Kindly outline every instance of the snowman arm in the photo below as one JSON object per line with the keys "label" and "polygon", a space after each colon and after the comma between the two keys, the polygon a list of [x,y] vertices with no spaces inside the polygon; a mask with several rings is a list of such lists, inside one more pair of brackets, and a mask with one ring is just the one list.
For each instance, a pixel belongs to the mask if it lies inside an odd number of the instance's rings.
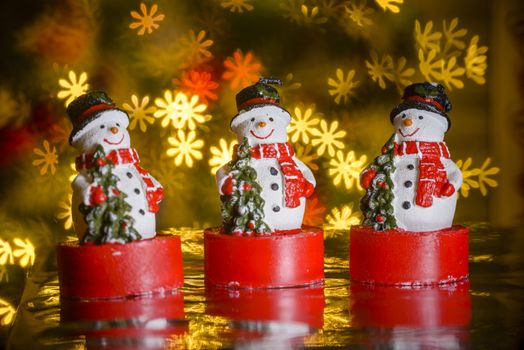
{"label": "snowman arm", "polygon": [[312,172],[302,161],[295,157],[293,157],[293,159],[297,165],[299,169],[302,173],[307,181],[313,185],[314,188],[316,185],[316,181]]}
{"label": "snowman arm", "polygon": [[463,180],[462,172],[460,170],[452,160],[448,159],[446,159],[444,163],[449,183],[453,185],[454,189],[457,191],[459,190],[462,184]]}
{"label": "snowman arm", "polygon": [[82,203],[89,205],[90,201],[91,183],[87,175],[82,173],[79,173],[75,178],[72,183],[73,191],[73,193],[77,193],[80,194],[80,198]]}
{"label": "snowman arm", "polygon": [[220,168],[217,172],[215,176],[216,180],[216,182],[220,195],[224,195],[223,191],[222,190],[223,186],[226,181],[226,180],[231,179],[231,170],[230,165],[226,164]]}
{"label": "snowman arm", "polygon": [[154,187],[161,188],[163,187],[159,181],[149,173],[149,175],[153,183]]}

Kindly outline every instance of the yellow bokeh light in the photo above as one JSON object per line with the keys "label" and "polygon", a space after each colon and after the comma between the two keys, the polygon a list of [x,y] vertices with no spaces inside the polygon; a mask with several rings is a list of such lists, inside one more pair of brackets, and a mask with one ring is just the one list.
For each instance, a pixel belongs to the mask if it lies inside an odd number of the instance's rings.
{"label": "yellow bokeh light", "polygon": [[75,72],[71,70],[68,74],[69,81],[65,79],[59,79],[59,86],[65,89],[59,91],[57,95],[58,99],[66,99],[65,103],[66,107],[75,99],[80,96],[86,92],[88,88],[88,84],[86,84],[87,78],[87,73],[83,71],[80,75],[77,81],[77,76]]}
{"label": "yellow bokeh light", "polygon": [[14,264],[14,262],[12,250],[10,243],[1,239],[0,240],[0,265],[13,264]]}
{"label": "yellow bokeh light", "polygon": [[131,98],[132,105],[124,102],[123,107],[128,112],[131,120],[129,126],[129,130],[134,130],[138,124],[141,131],[146,133],[147,129],[147,124],[153,124],[155,118],[151,115],[157,110],[154,106],[148,106],[150,100],[149,96],[144,96],[139,103],[139,97],[133,94]]}
{"label": "yellow bokeh light", "polygon": [[14,307],[9,303],[6,301],[2,299],[0,299],[0,325],[7,326],[11,324],[13,322],[16,311]]}
{"label": "yellow bokeh light", "polygon": [[347,17],[348,17],[359,26],[362,27],[367,26],[372,24],[373,22],[368,16],[372,15],[375,11],[370,7],[366,6],[366,0],[362,0],[357,3],[356,1],[348,2],[345,8],[345,13]]}
{"label": "yellow bokeh light", "polygon": [[459,192],[463,197],[468,198],[470,189],[479,189],[482,195],[486,196],[488,192],[487,187],[497,187],[499,183],[495,180],[488,177],[497,174],[501,169],[497,167],[488,168],[491,162],[490,158],[486,159],[480,168],[469,168],[472,164],[472,158],[468,157],[465,161],[459,160],[456,163],[457,167],[461,170],[463,178],[463,182]]}
{"label": "yellow bokeh light", "polygon": [[57,214],[57,218],[64,221],[64,228],[67,230],[71,229],[73,225],[72,216],[72,194],[68,194],[66,199],[65,200],[60,202],[59,206],[62,210]]}
{"label": "yellow bokeh light", "polygon": [[185,68],[196,65],[200,64],[209,60],[213,57],[212,53],[207,49],[213,45],[214,41],[210,39],[206,39],[206,32],[203,30],[199,31],[197,35],[193,30],[190,30],[187,35],[181,38],[178,44],[181,54],[183,58],[183,62],[180,66],[180,68]]}
{"label": "yellow bokeh light", "polygon": [[239,143],[235,140],[228,143],[223,137],[219,141],[219,146],[214,146],[210,147],[210,152],[212,156],[209,160],[209,165],[211,168],[211,173],[214,175],[220,167],[230,161],[233,157],[234,147]]}
{"label": "yellow bokeh light", "polygon": [[466,72],[467,77],[475,82],[480,85],[485,84],[486,80],[484,76],[487,68],[487,58],[486,53],[489,49],[485,46],[478,46],[479,38],[478,34],[472,38],[468,47],[466,55],[464,59]]}
{"label": "yellow bokeh light", "polygon": [[252,0],[222,0],[220,5],[224,8],[228,9],[232,12],[236,12],[241,13],[245,10],[248,11],[252,11],[255,7],[251,4]]}
{"label": "yellow bokeh light", "polygon": [[337,206],[331,210],[331,213],[326,216],[326,223],[323,228],[329,231],[335,231],[332,235],[337,233],[336,231],[343,231],[348,230],[353,225],[359,225],[361,220],[360,216],[360,212],[353,212],[353,203],[343,206],[340,210]]}
{"label": "yellow bokeh light", "polygon": [[335,149],[341,149],[345,148],[345,144],[342,141],[338,140],[342,138],[346,135],[346,131],[342,130],[337,130],[339,125],[338,121],[333,121],[329,127],[326,121],[323,118],[320,123],[320,129],[313,129],[312,132],[313,137],[312,144],[314,146],[318,146],[317,151],[318,156],[322,156],[327,150],[330,157],[333,157],[335,154]]}
{"label": "yellow bokeh light", "polygon": [[305,144],[309,143],[309,134],[311,134],[314,127],[319,124],[320,120],[316,115],[314,107],[307,108],[304,112],[300,107],[294,107],[294,114],[288,127],[288,131],[291,135],[291,142],[295,143],[300,140]]}
{"label": "yellow bokeh light", "polygon": [[452,90],[452,87],[463,88],[464,84],[458,77],[464,76],[465,69],[456,65],[457,61],[456,57],[451,57],[447,63],[442,64],[441,71],[441,79],[445,85],[448,90]]}
{"label": "yellow bokeh light", "polygon": [[[444,19],[442,23],[442,31],[434,30],[434,25],[433,21],[427,22],[422,30],[422,24],[417,20],[415,22],[414,35],[418,52],[419,67],[420,71],[426,80],[431,81],[441,81],[449,91],[453,88],[464,88],[464,82],[461,77],[465,76],[478,84],[485,84],[485,72],[487,68],[487,56],[485,55],[488,49],[486,46],[478,46],[479,42],[479,35],[473,36],[467,48],[465,42],[467,30],[458,28],[459,21],[457,17],[448,22]],[[459,64],[459,59],[463,59],[464,67]]]}
{"label": "yellow bokeh light", "polygon": [[397,60],[397,64],[394,69],[393,74],[395,83],[398,91],[401,95],[406,86],[412,84],[412,80],[410,79],[415,73],[415,69],[407,67],[408,68],[404,69],[408,60],[402,56]]}
{"label": "yellow bokeh light", "polygon": [[418,55],[419,61],[419,68],[425,79],[428,81],[441,80],[441,75],[440,70],[443,65],[443,60],[437,57],[437,51],[432,48],[426,56],[423,49],[419,49]]}
{"label": "yellow bokeh light", "polygon": [[417,19],[415,22],[415,27],[414,34],[417,46],[421,49],[425,51],[431,50],[435,50],[436,52],[440,52],[440,40],[442,37],[442,33],[438,31],[432,32],[434,24],[432,21],[427,22],[422,31],[420,22]]}
{"label": "yellow bokeh light", "polygon": [[357,159],[354,151],[349,151],[346,155],[341,151],[337,151],[336,156],[330,160],[330,164],[329,175],[333,177],[333,182],[336,187],[343,181],[346,189],[349,190],[354,187],[355,182],[358,189],[361,190],[359,182],[359,176],[367,162],[367,156],[363,155]]}
{"label": "yellow bokeh light", "polygon": [[188,128],[195,131],[197,124],[202,124],[211,119],[210,115],[201,114],[207,110],[206,104],[200,104],[198,95],[194,95],[189,99],[187,95],[182,92],[177,92],[174,98],[170,90],[166,90],[164,94],[164,99],[159,98],[155,99],[155,103],[159,109],[154,113],[154,117],[158,118],[162,118],[161,127],[166,128],[171,123],[175,129],[181,129]]}
{"label": "yellow bokeh light", "polygon": [[296,157],[302,161],[304,163],[313,171],[318,171],[319,167],[314,161],[318,159],[319,155],[316,153],[311,144],[307,144],[306,146],[300,145],[302,144],[297,144],[296,147]]}
{"label": "yellow bokeh light", "polygon": [[301,15],[304,17],[298,22],[302,22],[305,24],[322,24],[327,22],[328,18],[324,16],[320,15],[319,7],[318,6],[314,6],[308,7],[307,5],[303,4],[302,4],[300,9]]}
{"label": "yellow bokeh light", "polygon": [[382,89],[386,89],[386,84],[384,78],[391,80],[390,81],[394,79],[392,72],[393,70],[393,58],[389,55],[383,55],[379,61],[378,55],[375,51],[371,51],[371,62],[366,60],[365,63],[368,69],[368,73],[374,82],[377,82]]}
{"label": "yellow bokeh light", "polygon": [[339,105],[342,99],[344,104],[349,101],[350,96],[353,96],[354,92],[353,90],[359,85],[359,81],[353,81],[355,74],[355,70],[351,70],[348,72],[346,77],[344,77],[344,73],[341,68],[337,68],[336,73],[336,80],[332,78],[328,78],[328,85],[332,87],[328,91],[331,96],[335,96],[335,102]]}
{"label": "yellow bokeh light", "polygon": [[450,49],[454,47],[462,51],[465,47],[465,43],[460,38],[464,37],[467,33],[467,29],[459,29],[455,30],[458,25],[458,18],[453,18],[448,27],[445,19],[443,22],[443,34],[446,41],[446,45],[444,48],[444,52],[446,52]]}
{"label": "yellow bokeh light", "polygon": [[50,148],[50,143],[46,140],[44,140],[43,145],[43,150],[36,147],[33,151],[37,156],[42,157],[37,159],[32,162],[33,165],[39,167],[40,175],[45,175],[50,168],[50,172],[53,176],[56,171],[56,166],[58,163],[58,159],[56,147]]}
{"label": "yellow bokeh light", "polygon": [[375,0],[378,5],[385,11],[389,10],[393,13],[399,13],[400,11],[399,5],[403,3],[403,0]]}
{"label": "yellow bokeh light", "polygon": [[174,164],[179,167],[184,162],[187,167],[193,167],[194,163],[193,159],[200,160],[203,156],[201,151],[199,151],[204,145],[204,141],[196,138],[196,131],[190,131],[186,134],[183,130],[177,130],[177,137],[169,137],[168,140],[169,144],[173,146],[167,150],[166,154],[170,157],[174,157]]}
{"label": "yellow bokeh light", "polygon": [[73,171],[71,175],[68,178],[69,182],[73,182],[77,175],[78,175],[78,171],[77,173],[75,162],[73,162],[69,164],[70,169]]}
{"label": "yellow bokeh light", "polygon": [[18,264],[22,267],[33,266],[35,259],[35,250],[33,245],[29,239],[27,238],[23,240],[19,238],[15,238],[13,242],[17,249],[13,250],[13,256],[19,259]]}
{"label": "yellow bokeh light", "polygon": [[136,35],[144,35],[147,29],[147,33],[150,34],[159,27],[159,24],[155,22],[160,22],[165,19],[165,14],[159,14],[155,16],[158,9],[158,4],[152,4],[149,14],[145,4],[141,2],[140,7],[141,14],[136,11],[130,11],[131,16],[139,21],[132,22],[128,27],[132,29],[140,28]]}

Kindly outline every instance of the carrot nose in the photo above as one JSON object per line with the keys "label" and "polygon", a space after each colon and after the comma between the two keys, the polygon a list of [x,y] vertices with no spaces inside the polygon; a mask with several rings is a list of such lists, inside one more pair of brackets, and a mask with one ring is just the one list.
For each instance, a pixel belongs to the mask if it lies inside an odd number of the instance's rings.
{"label": "carrot nose", "polygon": [[112,127],[111,126],[110,131],[114,134],[118,133],[119,129],[116,127]]}
{"label": "carrot nose", "polygon": [[405,119],[403,122],[404,125],[407,126],[411,126],[413,123],[412,119]]}
{"label": "carrot nose", "polygon": [[258,125],[258,127],[264,127],[268,124],[265,122],[259,122]]}

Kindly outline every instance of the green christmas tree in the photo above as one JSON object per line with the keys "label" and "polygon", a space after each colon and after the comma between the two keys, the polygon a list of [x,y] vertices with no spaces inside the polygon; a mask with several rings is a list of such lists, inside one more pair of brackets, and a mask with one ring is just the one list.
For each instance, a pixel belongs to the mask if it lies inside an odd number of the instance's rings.
{"label": "green christmas tree", "polygon": [[231,168],[232,182],[232,193],[228,195],[221,195],[222,204],[221,211],[225,231],[234,234],[245,234],[250,235],[254,233],[263,234],[271,231],[270,227],[263,221],[264,217],[264,212],[263,208],[265,202],[261,196],[262,189],[257,180],[257,173],[250,165],[251,156],[250,146],[246,137],[237,148],[237,157],[228,164]]}
{"label": "green christmas tree", "polygon": [[87,205],[84,203],[80,204],[79,209],[83,215],[88,227],[81,243],[92,242],[98,244],[110,242],[129,242],[140,239],[141,237],[134,227],[134,220],[129,214],[131,210],[131,206],[125,201],[126,194],[118,190],[117,185],[118,177],[113,174],[113,170],[114,166],[111,160],[107,159],[103,148],[99,145],[93,155],[93,165],[89,172],[92,179],[89,196],[91,204]]}
{"label": "green christmas tree", "polygon": [[364,219],[363,224],[367,226],[373,226],[375,230],[382,231],[382,230],[393,229],[397,227],[392,203],[394,198],[393,191],[393,186],[392,175],[395,169],[393,161],[395,156],[394,151],[395,144],[393,135],[382,148],[382,154],[374,159],[374,160],[365,170],[377,172],[366,191],[365,195],[360,202],[360,208],[364,215]]}

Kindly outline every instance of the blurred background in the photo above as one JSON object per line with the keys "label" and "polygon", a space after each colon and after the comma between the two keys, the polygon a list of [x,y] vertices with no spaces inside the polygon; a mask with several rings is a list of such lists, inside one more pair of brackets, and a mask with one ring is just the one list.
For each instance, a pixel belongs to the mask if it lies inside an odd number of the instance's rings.
{"label": "blurred background", "polygon": [[[344,234],[349,226],[360,222],[358,203],[363,193],[357,182],[359,171],[376,156],[393,131],[388,114],[399,101],[404,87],[414,81],[436,81],[444,84],[454,107],[450,115],[452,126],[445,138],[464,176],[455,222],[490,222],[501,227],[520,224],[523,210],[524,88],[524,14],[519,0],[435,1],[393,0],[214,0],[172,1],[84,0],[40,1],[20,0],[0,3],[0,269],[7,265],[31,266],[38,250],[74,234],[71,225],[71,181],[76,174],[73,164],[77,153],[67,142],[71,126],[64,109],[72,99],[89,90],[104,89],[118,105],[129,112],[132,145],[139,151],[142,163],[165,187],[166,195],[156,222],[159,231],[175,227],[201,228],[220,224],[219,199],[213,175],[217,168],[230,159],[234,138],[228,123],[236,113],[234,94],[263,75],[281,78],[285,84],[279,88],[283,106],[293,115],[288,134],[300,158],[314,171],[318,184],[315,196],[308,203],[305,223],[324,226],[330,234]],[[6,302],[0,306],[4,324],[12,307]],[[9,278],[0,270],[0,280]]]}

